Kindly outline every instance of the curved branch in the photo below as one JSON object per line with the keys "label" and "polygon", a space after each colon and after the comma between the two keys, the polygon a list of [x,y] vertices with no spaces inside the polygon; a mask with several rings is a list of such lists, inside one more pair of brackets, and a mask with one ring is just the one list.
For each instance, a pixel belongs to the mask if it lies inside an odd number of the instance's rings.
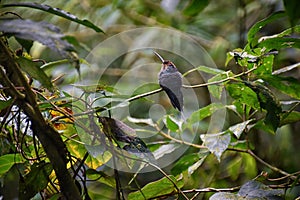
{"label": "curved branch", "polygon": [[[5,70],[5,74],[1,73],[4,78],[0,78],[0,83],[5,87],[10,88],[4,91],[7,96],[10,96],[15,99],[16,105],[21,108],[31,121],[31,127],[33,132],[37,136],[43,147],[52,165],[60,184],[61,191],[66,199],[72,199],[77,200],[81,199],[80,195],[75,183],[67,169],[68,155],[68,151],[58,132],[49,124],[45,120],[42,115],[37,104],[36,95],[31,88],[26,79],[19,65],[15,61],[15,57],[14,53],[10,50],[5,41],[4,38],[0,38],[0,64]],[[23,87],[24,89],[22,95],[16,92],[15,87]],[[1,69],[3,73],[4,71]]]}

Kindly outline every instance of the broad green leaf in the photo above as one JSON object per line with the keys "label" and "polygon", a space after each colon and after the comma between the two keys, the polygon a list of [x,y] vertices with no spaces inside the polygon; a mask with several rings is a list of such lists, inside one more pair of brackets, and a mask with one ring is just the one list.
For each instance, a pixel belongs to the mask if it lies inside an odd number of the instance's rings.
{"label": "broad green leaf", "polygon": [[243,171],[242,155],[238,155],[238,156],[233,157],[229,160],[228,161],[226,169],[226,171],[229,175],[231,180],[234,181],[236,181],[240,175],[240,174],[244,172]]}
{"label": "broad green leaf", "polygon": [[174,183],[176,184],[177,188],[179,188],[183,187],[184,184],[182,180],[177,180],[174,176],[170,175],[169,177],[173,182],[170,181],[167,177],[163,177],[162,179],[149,183],[143,187],[140,191],[133,192],[128,195],[128,200],[139,200],[150,199],[159,196],[166,195],[170,194],[174,192],[178,192],[175,186],[174,187]]}
{"label": "broad green leaf", "polygon": [[209,74],[216,75],[222,73],[226,72],[225,71],[215,68],[213,68],[205,66],[199,66],[197,67],[192,69],[184,73],[183,76],[186,76],[191,73],[195,71],[201,71]]}
{"label": "broad green leaf", "polygon": [[51,173],[53,169],[51,164],[50,163],[46,163],[42,161],[43,162],[35,163],[32,165],[29,173],[25,175],[24,180],[20,182],[19,191],[19,198],[22,200],[26,200],[32,198],[34,195],[42,190],[47,187],[49,180],[49,176]]}
{"label": "broad green leaf", "polygon": [[299,22],[300,17],[300,13],[298,9],[299,9],[300,5],[300,1],[296,0],[283,0],[284,6],[287,14],[291,23],[291,26],[293,26],[298,22]]}
{"label": "broad green leaf", "polygon": [[192,165],[198,161],[199,161],[200,157],[201,156],[197,153],[193,153],[191,154],[185,155],[178,160],[175,164],[171,170],[172,175],[176,176],[185,171]]}
{"label": "broad green leaf", "polygon": [[24,162],[21,155],[19,154],[7,154],[0,157],[0,177],[2,177],[5,173],[9,171],[9,170],[14,164],[18,163],[22,163]]}
{"label": "broad green leaf", "polygon": [[[68,142],[66,142],[67,147],[70,152],[72,156],[75,156],[79,158],[83,158],[88,151],[88,156],[85,162],[85,166],[86,164],[89,168],[96,169],[104,164],[110,160],[112,155],[108,152],[103,150],[101,145],[97,145],[93,146],[85,145],[74,140],[68,140]],[[78,138],[74,138],[72,139],[76,139]]]}
{"label": "broad green leaf", "polygon": [[200,0],[202,1],[196,0],[190,0],[190,2],[187,7],[183,10],[183,14],[189,16],[193,16],[198,14],[209,4],[209,0]]}
{"label": "broad green leaf", "polygon": [[24,48],[26,48],[24,49],[28,52],[26,53],[29,53],[31,48],[33,45],[33,41],[29,40],[27,40],[20,38],[16,38],[16,39],[20,45]]}
{"label": "broad green leaf", "polygon": [[268,84],[272,85],[273,87],[277,89],[281,92],[290,96],[297,99],[300,99],[300,84],[298,80],[291,77],[283,77],[274,75],[272,76],[262,76],[261,78],[265,80]]}
{"label": "broad green leaf", "polygon": [[263,184],[257,181],[251,180],[244,184],[240,189],[238,193],[238,196],[249,199],[274,199],[274,200],[284,196],[284,190],[282,189],[272,189],[266,185]]}
{"label": "broad green leaf", "polygon": [[210,116],[215,112],[220,109],[224,108],[224,105],[217,103],[211,103],[209,105],[198,110],[193,112],[187,120],[189,124],[193,124],[202,120],[205,118]]}
{"label": "broad green leaf", "polygon": [[245,81],[244,83],[255,92],[259,101],[260,105],[261,108],[266,110],[267,112],[264,122],[267,127],[275,132],[279,125],[280,121],[280,117],[279,115],[282,111],[281,105],[273,93],[268,88],[261,84],[252,82]]}
{"label": "broad green leaf", "polygon": [[216,156],[219,162],[222,154],[227,148],[229,146],[231,138],[230,133],[225,131],[225,132],[218,133],[214,134],[204,134],[200,135],[201,140],[203,141],[203,145],[205,145],[209,150],[212,153]]}
{"label": "broad green leaf", "polygon": [[229,128],[229,129],[238,139],[240,136],[247,127],[248,124],[254,120],[252,119],[245,121],[241,123],[239,123],[230,127]]}
{"label": "broad green leaf", "polygon": [[178,122],[172,117],[168,115],[167,114],[165,121],[165,123],[167,127],[170,131],[175,132],[179,130],[180,127],[180,123],[179,125]]}
{"label": "broad green leaf", "polygon": [[286,48],[300,48],[300,39],[298,38],[293,38],[287,37],[285,38],[272,38],[266,39],[258,43],[256,47],[263,48],[267,51],[274,49],[281,50],[279,49]]}
{"label": "broad green leaf", "polygon": [[300,121],[300,112],[296,111],[293,111],[289,113],[284,113],[284,112],[280,114],[281,118],[280,125],[281,126],[288,124],[294,123]]}
{"label": "broad green leaf", "polygon": [[113,188],[115,188],[116,183],[115,182],[115,178],[111,176],[109,176],[102,171],[98,171],[94,169],[93,169],[90,168],[86,170],[86,174],[89,179],[92,180],[96,180],[101,183],[103,183]]}
{"label": "broad green leaf", "polygon": [[59,53],[62,56],[76,62],[76,59],[72,51],[74,51],[74,47],[65,40],[64,39],[64,34],[62,34],[58,27],[43,21],[41,22],[37,22],[29,20],[13,19],[5,20],[1,19],[0,22],[0,31],[5,32],[3,33],[11,34],[18,38],[21,38],[26,40],[37,41],[43,44],[48,47],[54,51]]}
{"label": "broad green leaf", "polygon": [[[96,85],[82,85],[74,84],[73,86],[80,89],[86,93],[94,93],[102,91],[105,91],[113,93],[117,93],[117,90],[113,87],[103,83],[99,83]],[[111,98],[110,96],[109,98]]]}
{"label": "broad green leaf", "polygon": [[207,154],[202,157],[195,163],[188,167],[188,174],[189,176],[193,174],[203,163],[208,155]]}
{"label": "broad green leaf", "polygon": [[300,25],[297,25],[291,28],[289,28],[285,30],[280,33],[274,35],[268,36],[264,36],[260,38],[258,42],[264,41],[264,40],[272,38],[278,38],[290,35],[293,33],[300,33]]}
{"label": "broad green leaf", "polygon": [[35,3],[25,2],[27,3],[18,3],[4,4],[0,6],[0,8],[3,7],[27,7],[35,9],[37,9],[53,14],[75,22],[79,24],[83,25],[92,29],[96,31],[97,32],[104,32],[100,28],[89,21],[85,19],[83,20],[80,19],[70,13],[65,11],[58,8],[54,8],[48,5]]}
{"label": "broad green leaf", "polygon": [[165,155],[173,152],[178,148],[181,146],[178,144],[165,144],[167,145],[162,145],[157,149],[153,152],[153,154],[156,160],[160,159],[161,158]]}
{"label": "broad green leaf", "polygon": [[255,109],[259,109],[260,108],[258,99],[256,93],[244,84],[240,83],[228,83],[226,86],[227,92],[228,90],[229,95],[237,101],[241,102],[241,103],[249,106]]}
{"label": "broad green leaf", "polygon": [[44,70],[40,68],[40,64],[24,57],[19,57],[18,56],[17,61],[22,69],[23,70],[31,77],[36,80],[40,82],[42,86],[46,88],[51,91],[55,90],[54,89],[54,87],[51,81],[50,77],[48,77]]}
{"label": "broad green leaf", "polygon": [[[242,158],[243,168],[244,173],[246,174],[248,178],[251,178],[257,176],[258,172],[258,168],[257,167],[255,158],[254,158],[249,154],[241,154]],[[249,148],[248,146],[247,148]]]}
{"label": "broad green leaf", "polygon": [[261,65],[259,65],[259,66],[253,73],[257,75],[271,75],[273,70],[273,65],[274,55],[269,55],[267,56],[259,58],[261,59],[260,61]]}
{"label": "broad green leaf", "polygon": [[7,108],[9,106],[13,103],[13,99],[12,98],[8,100],[1,100],[0,98],[0,111],[3,109]]}
{"label": "broad green leaf", "polygon": [[226,55],[225,67],[227,67],[230,61],[236,56],[233,55],[235,54],[231,52],[227,52]]}
{"label": "broad green leaf", "polygon": [[[211,95],[216,98],[219,99],[221,98],[222,93],[224,86],[223,84],[211,84],[213,85],[208,85],[208,89]],[[214,82],[217,81],[223,80],[227,78],[228,78],[226,74],[222,73],[223,74],[218,74],[210,79],[209,78],[208,83]]]}
{"label": "broad green leaf", "polygon": [[280,11],[274,13],[268,17],[258,22],[252,26],[248,32],[247,37],[248,42],[251,48],[253,46],[252,44],[254,40],[256,35],[259,31],[260,30],[266,25],[275,20],[283,17],[287,15],[284,12]]}

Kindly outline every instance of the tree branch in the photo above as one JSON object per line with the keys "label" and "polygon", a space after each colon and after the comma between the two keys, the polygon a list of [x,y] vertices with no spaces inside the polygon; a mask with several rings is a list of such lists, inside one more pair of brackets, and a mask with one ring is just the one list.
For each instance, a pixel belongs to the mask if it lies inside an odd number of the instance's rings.
{"label": "tree branch", "polygon": [[[32,130],[38,138],[42,145],[52,165],[60,184],[61,191],[65,198],[66,199],[75,199],[73,200],[81,199],[79,192],[76,186],[74,181],[69,173],[67,169],[67,164],[68,160],[67,158],[68,152],[65,145],[62,140],[59,134],[51,125],[46,122],[41,113],[38,106],[35,93],[32,90],[20,68],[20,67],[15,61],[15,56],[13,52],[8,47],[4,38],[0,38],[0,65],[4,67],[5,73],[1,68],[1,76],[0,83],[5,87],[10,88],[4,90],[5,94],[14,98],[17,106],[21,108],[31,121]],[[24,87],[24,92],[20,94],[20,92],[15,89],[17,87]]]}

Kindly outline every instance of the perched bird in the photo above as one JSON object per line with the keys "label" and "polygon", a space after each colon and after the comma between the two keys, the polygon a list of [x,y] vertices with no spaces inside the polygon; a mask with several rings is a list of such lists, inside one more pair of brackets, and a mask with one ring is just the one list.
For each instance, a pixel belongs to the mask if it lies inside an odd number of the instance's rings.
{"label": "perched bird", "polygon": [[161,87],[167,94],[174,108],[178,109],[181,112],[183,109],[183,95],[181,90],[182,86],[182,74],[178,71],[176,67],[172,62],[168,60],[165,60],[156,52],[153,53],[162,61],[162,67],[160,72],[159,73],[159,83]]}

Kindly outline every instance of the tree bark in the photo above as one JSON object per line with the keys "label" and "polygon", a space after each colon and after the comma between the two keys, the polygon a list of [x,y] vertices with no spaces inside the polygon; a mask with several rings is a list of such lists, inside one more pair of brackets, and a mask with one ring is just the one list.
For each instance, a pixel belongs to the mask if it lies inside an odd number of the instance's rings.
{"label": "tree bark", "polygon": [[[65,199],[77,200],[81,199],[80,194],[71,175],[68,171],[67,166],[68,160],[67,156],[69,152],[59,134],[51,125],[47,123],[39,110],[35,94],[28,83],[19,65],[15,61],[15,55],[8,46],[3,36],[0,40],[0,84],[7,89],[4,90],[5,94],[16,100],[15,104],[23,110],[30,120],[32,130],[36,135],[43,147],[54,169],[59,182],[61,191]],[[24,88],[21,93],[16,87]]]}

